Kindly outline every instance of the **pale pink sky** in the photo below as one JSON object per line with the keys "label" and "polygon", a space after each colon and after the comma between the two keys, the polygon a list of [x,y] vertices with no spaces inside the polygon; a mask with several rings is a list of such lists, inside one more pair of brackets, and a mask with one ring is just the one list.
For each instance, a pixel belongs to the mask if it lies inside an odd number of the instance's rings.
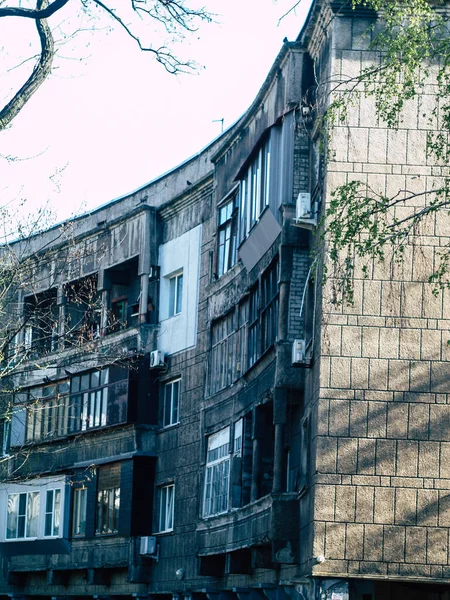
{"label": "pale pink sky", "polygon": [[[199,31],[183,43],[182,52],[204,66],[194,75],[171,76],[148,55],[143,53],[120,31],[81,34],[61,48],[61,55],[72,58],[59,59],[51,79],[39,90],[8,131],[0,134],[0,154],[30,160],[6,161],[0,159],[0,197],[3,202],[23,196],[33,208],[49,202],[60,220],[85,211],[133,190],[173,167],[198,151],[220,133],[221,125],[212,120],[224,118],[226,128],[242,114],[254,98],[281,46],[283,37],[294,40],[301,29],[310,1],[304,0],[299,8],[278,26],[278,18],[293,4],[292,0],[206,0],[207,8],[217,14],[217,24],[203,25]],[[31,25],[1,19],[0,38],[4,47],[0,64],[0,89],[4,90],[23,78],[30,62],[21,69],[4,72],[29,51],[29,40],[37,38]],[[78,18],[67,11],[65,32],[79,24]]]}

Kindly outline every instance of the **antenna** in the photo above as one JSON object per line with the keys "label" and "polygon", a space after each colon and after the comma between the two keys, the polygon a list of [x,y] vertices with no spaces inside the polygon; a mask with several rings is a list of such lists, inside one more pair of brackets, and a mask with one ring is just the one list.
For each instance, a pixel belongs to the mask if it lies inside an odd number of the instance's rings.
{"label": "antenna", "polygon": [[221,133],[223,133],[224,129],[224,118],[222,118],[220,119],[214,120],[212,121],[213,123],[218,122],[222,123],[221,124]]}

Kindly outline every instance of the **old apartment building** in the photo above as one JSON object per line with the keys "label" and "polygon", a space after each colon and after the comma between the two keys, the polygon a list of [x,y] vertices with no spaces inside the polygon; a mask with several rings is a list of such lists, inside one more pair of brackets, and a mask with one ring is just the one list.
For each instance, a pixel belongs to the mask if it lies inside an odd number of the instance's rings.
{"label": "old apartment building", "polygon": [[[353,306],[331,304],[328,284],[323,289],[314,270],[317,223],[335,186],[359,178],[386,195],[406,189],[419,191],[446,172],[425,160],[426,135],[422,104],[411,102],[397,131],[380,124],[369,99],[362,97],[333,131],[329,160],[324,162],[315,113],[311,106],[315,85],[330,76],[351,77],[374,58],[368,49],[375,14],[352,11],[317,0],[297,41],[285,42],[252,106],[232,128],[193,158],[139,190],[72,221],[12,245],[3,255],[13,274],[1,284],[10,306],[3,322],[9,346],[3,348],[1,399],[3,405],[0,504],[0,596],[16,599],[73,597],[172,600],[355,600],[448,598],[450,587],[450,368],[448,292],[433,295],[428,278],[437,248],[449,242],[450,228],[442,216],[431,216],[406,248],[404,264],[371,264],[368,273],[356,270]],[[424,90],[423,102],[432,101],[433,85]],[[400,203],[397,216],[409,208]]]}

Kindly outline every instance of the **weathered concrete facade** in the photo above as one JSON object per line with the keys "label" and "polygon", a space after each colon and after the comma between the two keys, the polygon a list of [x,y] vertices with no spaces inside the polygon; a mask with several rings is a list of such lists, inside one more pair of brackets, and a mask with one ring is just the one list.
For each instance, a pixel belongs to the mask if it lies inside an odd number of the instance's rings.
{"label": "weathered concrete facade", "polygon": [[[73,222],[68,230],[54,229],[15,245],[24,262],[34,256],[17,296],[13,317],[21,323],[14,341],[17,363],[2,387],[5,406],[0,514],[1,594],[7,596],[141,597],[252,600],[427,598],[445,594],[450,577],[449,546],[450,442],[446,379],[449,366],[447,301],[445,295],[434,296],[427,281],[436,251],[450,236],[441,216],[425,222],[407,249],[405,264],[371,264],[367,276],[357,270],[354,306],[333,306],[328,285],[322,288],[312,270],[316,220],[336,186],[358,178],[385,194],[425,189],[427,179],[446,175],[440,167],[424,163],[423,99],[408,106],[399,130],[388,130],[377,120],[370,98],[363,97],[334,129],[329,163],[322,163],[314,114],[307,110],[315,77],[345,77],[357,73],[373,56],[368,49],[374,15],[345,11],[317,1],[297,42],[285,43],[256,99],[240,121],[202,152],[160,179]],[[299,216],[300,197],[313,205]]]}

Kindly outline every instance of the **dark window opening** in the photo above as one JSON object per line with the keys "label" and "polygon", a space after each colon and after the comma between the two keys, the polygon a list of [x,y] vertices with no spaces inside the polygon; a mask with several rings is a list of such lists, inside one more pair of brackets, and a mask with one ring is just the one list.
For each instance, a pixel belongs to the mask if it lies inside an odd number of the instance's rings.
{"label": "dark window opening", "polygon": [[58,351],[58,334],[59,312],[57,302],[57,289],[52,289],[39,294],[27,297],[25,301],[24,349],[31,357],[35,357],[52,352]]}
{"label": "dark window opening", "polygon": [[99,467],[98,472],[97,494],[96,535],[106,535],[118,533],[120,504],[120,463]]}
{"label": "dark window opening", "polygon": [[138,273],[138,259],[137,257],[130,260],[110,268],[105,273],[105,285],[109,292],[110,301],[107,326],[106,327],[105,334],[116,332],[131,327],[136,327],[139,322],[140,301],[141,293],[141,284],[140,277]]}
{"label": "dark window opening", "polygon": [[100,299],[97,289],[97,275],[95,274],[66,284],[65,289],[66,304],[65,311],[65,319],[64,340],[67,347],[77,347],[85,342],[94,340],[100,336],[101,306]]}

